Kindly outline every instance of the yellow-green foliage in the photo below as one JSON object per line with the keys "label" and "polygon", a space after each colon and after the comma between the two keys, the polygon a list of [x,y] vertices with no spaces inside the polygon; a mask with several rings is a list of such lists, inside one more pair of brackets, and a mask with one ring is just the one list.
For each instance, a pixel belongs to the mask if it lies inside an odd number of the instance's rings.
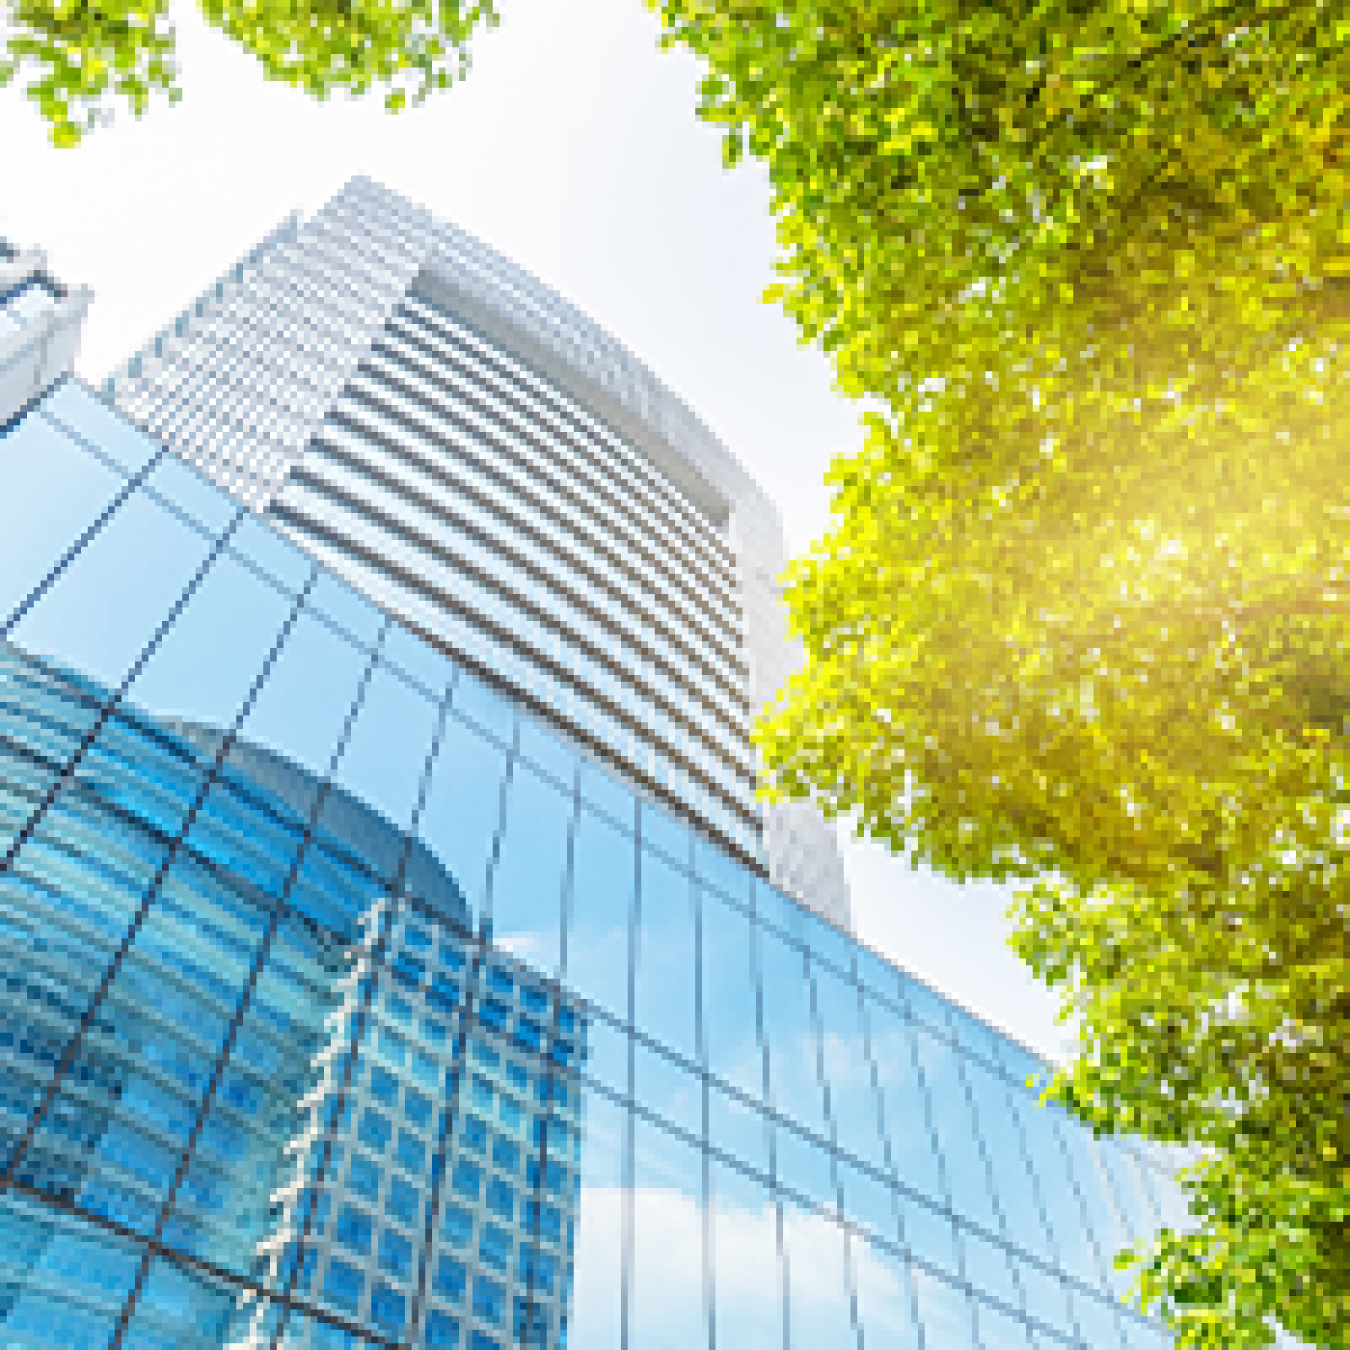
{"label": "yellow-green foliage", "polygon": [[[449,84],[468,69],[467,41],[480,23],[496,24],[493,0],[310,0],[199,0],[204,17],[258,59],[267,78],[285,82],[321,99],[340,89],[359,96],[376,84],[385,88],[385,106],[394,112]],[[152,91],[179,99],[172,29],[167,20],[167,0],[13,0],[8,7],[8,60],[0,59],[0,86],[18,78],[48,124],[54,145],[73,146],[121,100],[138,116],[146,111]]]}
{"label": "yellow-green foliage", "polygon": [[1316,1346],[1350,1347],[1350,923],[1346,839],[1350,623],[1350,211],[1350,17],[1341,3],[1227,4],[1157,0],[1049,0],[1043,4],[810,0],[779,10],[737,0],[657,0],[668,35],[706,61],[701,115],[725,128],[729,162],[748,152],[768,163],[783,253],[775,298],[832,355],[841,389],[881,400],[859,453],[833,465],[834,528],[787,576],[787,602],[810,659],[757,731],[774,790],[857,815],[861,829],[956,877],[1027,878],[1014,946],[1082,1017],[1084,1052],[1050,1089],[1098,1128],[1201,1143],[1213,1151],[1189,1182],[1200,1231],[1162,1237],[1141,1259],[1143,1300],[1170,1314],[1184,1346],[1265,1345],[1267,1315]]}

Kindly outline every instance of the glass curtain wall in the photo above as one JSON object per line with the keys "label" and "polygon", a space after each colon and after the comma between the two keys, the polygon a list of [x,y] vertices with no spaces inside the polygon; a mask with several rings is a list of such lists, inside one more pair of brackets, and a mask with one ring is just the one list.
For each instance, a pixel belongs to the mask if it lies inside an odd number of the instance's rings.
{"label": "glass curtain wall", "polygon": [[683,821],[636,797],[481,682],[412,636],[119,418],[82,385],[66,380],[0,438],[0,1218],[0,1344],[26,1347],[373,1346],[683,1350],[693,1347],[1154,1350],[1166,1335],[1121,1306],[1112,1253],[1185,1214],[1154,1156],[1121,1141],[1098,1141],[1025,1087],[1042,1066],[1025,1050],[795,904]]}

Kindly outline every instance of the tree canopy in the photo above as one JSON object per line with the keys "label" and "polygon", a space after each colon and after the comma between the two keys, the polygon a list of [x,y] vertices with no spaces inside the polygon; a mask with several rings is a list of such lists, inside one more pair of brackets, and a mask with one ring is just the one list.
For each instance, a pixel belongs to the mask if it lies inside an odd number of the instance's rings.
{"label": "tree canopy", "polygon": [[[341,90],[358,95],[382,86],[391,112],[421,101],[432,90],[445,88],[468,69],[468,41],[478,26],[497,22],[493,0],[275,0],[199,0],[203,16],[258,60],[267,78],[287,83],[321,99]],[[0,87],[17,79],[49,125],[54,145],[71,147],[120,103],[141,116],[156,93],[175,101],[181,96],[174,59],[174,39],[166,0],[8,0],[6,53],[0,53]]]}
{"label": "tree canopy", "polygon": [[774,298],[832,357],[842,391],[879,400],[860,452],[833,464],[833,529],[788,572],[785,597],[809,658],[757,731],[773,793],[804,797],[951,876],[1024,880],[1014,946],[1081,1016],[1082,1054],[1049,1088],[1095,1127],[1204,1146],[1189,1184],[1197,1231],[1164,1235],[1142,1256],[1140,1294],[1172,1317],[1184,1345],[1265,1345],[1268,1317],[1317,1346],[1350,1346],[1350,934],[1347,916],[1348,648],[1350,221],[1346,206],[1350,19],[1336,3],[1230,4],[1204,0],[1050,0],[1037,6],[811,0],[778,10],[741,0],[660,0],[668,37],[705,61],[701,116],[725,129],[728,162],[750,153],[769,166],[782,253]]}

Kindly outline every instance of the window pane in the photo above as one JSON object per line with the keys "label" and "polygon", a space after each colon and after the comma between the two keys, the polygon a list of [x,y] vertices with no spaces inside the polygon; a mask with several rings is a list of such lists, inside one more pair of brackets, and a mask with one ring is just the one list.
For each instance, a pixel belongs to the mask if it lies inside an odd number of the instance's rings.
{"label": "window pane", "polygon": [[633,837],[585,810],[579,816],[573,848],[573,868],[568,917],[566,984],[578,994],[593,1001],[626,1021],[629,1014],[629,923],[635,879],[635,842]]}
{"label": "window pane", "polygon": [[635,967],[635,1024],[690,1061],[697,1061],[695,994],[696,949],[695,944],[694,888],[690,876],[644,848],[641,857],[641,884]]}
{"label": "window pane", "polygon": [[635,1126],[632,1283],[629,1300],[629,1344],[652,1350],[685,1350],[707,1344],[704,1283],[703,1220],[699,1158],[696,1150],[639,1118]]}
{"label": "window pane", "polygon": [[298,618],[281,653],[239,733],[239,742],[227,761],[234,770],[261,785],[306,817],[321,783],[326,776],[355,699],[368,657],[304,612]]}
{"label": "window pane", "polygon": [[574,1295],[568,1337],[569,1345],[597,1350],[614,1350],[621,1344],[621,1302],[625,1262],[624,1173],[627,1128],[624,1111],[596,1092],[585,1098],[582,1142],[580,1211],[575,1226]]}
{"label": "window pane", "polygon": [[699,1077],[677,1064],[661,1051],[640,1040],[634,1040],[634,1099],[647,1109],[697,1139],[702,1136],[702,1109],[701,1082]]}
{"label": "window pane", "polygon": [[768,1119],[751,1105],[722,1090],[711,1081],[708,1086],[709,1098],[709,1141],[711,1145],[766,1178],[770,1176],[769,1143]]}
{"label": "window pane", "polygon": [[763,1098],[763,1058],[757,1024],[757,994],[749,918],[706,889],[701,900],[703,1028],[708,1068],[754,1099]]}
{"label": "window pane", "polygon": [[1071,1275],[1095,1288],[1100,1280],[1100,1270],[1091,1235],[1085,1228],[1082,1208],[1058,1136],[1053,1108],[1041,1106],[1029,1097],[1022,1097],[1016,1105],[1023,1124],[1023,1137],[1051,1233],[1056,1260]]}
{"label": "window pane", "polygon": [[57,562],[61,555],[97,518],[123,486],[123,480],[40,417],[29,416],[0,439],[0,471],[5,487],[0,502],[0,631],[9,623],[12,615]]}
{"label": "window pane", "polygon": [[55,584],[16,626],[9,636],[18,646],[51,658],[114,690],[175,605],[209,550],[209,542],[141,494],[134,494],[64,571]]}
{"label": "window pane", "polygon": [[127,692],[126,699],[156,716],[201,723],[213,729],[230,729],[280,632],[291,609],[291,602],[227,555],[217,559],[185,609]]}
{"label": "window pane", "polygon": [[235,1288],[186,1270],[161,1257],[151,1266],[133,1315],[128,1324],[123,1344],[129,1350],[159,1350],[163,1347],[195,1344],[215,1345],[225,1343],[239,1294]]}
{"label": "window pane", "polygon": [[940,1141],[945,1163],[945,1176],[954,1208],[959,1215],[990,1231],[1000,1232],[1000,1222],[991,1197],[988,1173],[974,1129],[974,1124],[959,1070],[955,1048],[919,1027],[915,1034],[918,1056],[930,1098],[934,1130]]}
{"label": "window pane", "polygon": [[971,1350],[975,1345],[971,1308],[964,1291],[956,1285],[916,1264],[912,1269],[917,1306],[926,1346],[937,1346],[945,1350]]}
{"label": "window pane", "polygon": [[110,408],[78,380],[68,378],[55,387],[42,402],[41,408],[44,415],[61,423],[78,440],[82,439],[131,473],[138,471],[159,449],[152,439]]}
{"label": "window pane", "polygon": [[768,1189],[734,1169],[714,1161],[711,1166],[713,1222],[712,1246],[713,1294],[717,1345],[756,1350],[783,1350],[783,1275],[780,1257],[776,1208]]}
{"label": "window pane", "polygon": [[562,791],[517,760],[514,766],[507,798],[504,829],[493,874],[491,892],[493,941],[538,970],[554,977],[559,973],[562,905],[568,848],[568,833],[574,810],[574,793]]}
{"label": "window pane", "polygon": [[102,1346],[110,1340],[126,1296],[131,1290],[141,1255],[136,1248],[115,1238],[105,1230],[50,1211],[40,1217],[36,1208],[16,1199],[0,1205],[0,1223],[8,1262],[21,1272],[22,1283],[10,1289],[0,1320],[0,1332],[9,1343],[27,1346],[74,1345]]}
{"label": "window pane", "polygon": [[783,1218],[784,1258],[787,1271],[790,1341],[795,1350],[817,1350],[820,1346],[845,1347],[857,1345],[850,1309],[850,1293],[845,1262],[843,1230],[829,1219],[785,1202]]}
{"label": "window pane", "polygon": [[825,1079],[838,1145],[878,1169],[887,1167],[879,1125],[879,1110],[859,1012],[857,987],[826,967],[813,963],[814,987],[821,1034]]}
{"label": "window pane", "polygon": [[875,1244],[855,1239],[850,1243],[860,1320],[866,1345],[880,1345],[889,1350],[919,1350],[918,1332],[914,1317],[910,1272],[903,1258]]}
{"label": "window pane", "polygon": [[821,1136],[829,1137],[819,1077],[818,1047],[808,999],[806,966],[803,954],[765,928],[759,932],[760,965],[763,996],[764,1031],[770,1057],[770,1091],[774,1107]]}
{"label": "window pane", "polygon": [[501,815],[502,787],[506,769],[506,754],[452,715],[446,719],[441,746],[418,827],[418,835],[458,884],[472,912],[482,902],[488,862]]}

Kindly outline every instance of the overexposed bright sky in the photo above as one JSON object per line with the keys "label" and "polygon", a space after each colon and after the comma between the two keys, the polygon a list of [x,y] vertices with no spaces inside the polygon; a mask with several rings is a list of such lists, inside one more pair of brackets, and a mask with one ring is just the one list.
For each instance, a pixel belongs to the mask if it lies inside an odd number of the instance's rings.
{"label": "overexposed bright sky", "polygon": [[[767,176],[757,165],[724,172],[717,134],[694,118],[698,69],[688,56],[658,51],[658,22],[640,0],[501,0],[502,25],[478,38],[469,79],[416,111],[387,116],[377,96],[322,104],[263,80],[255,64],[184,5],[174,7],[184,99],[176,108],[162,101],[140,122],[123,114],[76,150],[53,151],[37,116],[13,88],[0,93],[0,236],[46,250],[55,275],[95,291],[76,370],[96,382],[173,317],[291,211],[311,214],[349,178],[364,172],[482,238],[557,290],[616,335],[690,403],[780,504],[790,551],[801,552],[829,525],[829,494],[822,481],[831,458],[858,446],[858,408],[833,392],[828,364],[819,352],[800,346],[792,323],[760,300],[775,252]],[[859,937],[1044,1053],[1061,1058],[1068,1036],[1054,1020],[1056,1003],[1005,946],[1007,892],[991,885],[956,886],[902,864],[876,846],[843,840]]]}

